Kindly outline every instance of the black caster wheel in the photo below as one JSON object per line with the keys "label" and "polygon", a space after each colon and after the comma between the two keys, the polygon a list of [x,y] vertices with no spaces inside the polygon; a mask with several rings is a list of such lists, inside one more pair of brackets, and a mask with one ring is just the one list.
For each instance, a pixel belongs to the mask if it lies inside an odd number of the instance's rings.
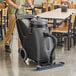
{"label": "black caster wheel", "polygon": [[26,51],[24,48],[19,48],[18,53],[19,51],[20,58],[25,62],[27,60],[27,56]]}

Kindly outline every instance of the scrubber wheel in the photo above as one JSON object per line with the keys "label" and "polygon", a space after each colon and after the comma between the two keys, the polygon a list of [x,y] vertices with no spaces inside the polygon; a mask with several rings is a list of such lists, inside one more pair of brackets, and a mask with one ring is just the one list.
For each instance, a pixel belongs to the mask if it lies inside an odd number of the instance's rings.
{"label": "scrubber wheel", "polygon": [[28,60],[27,59],[27,57],[26,50],[24,48],[20,48],[18,51],[21,59],[24,61]]}

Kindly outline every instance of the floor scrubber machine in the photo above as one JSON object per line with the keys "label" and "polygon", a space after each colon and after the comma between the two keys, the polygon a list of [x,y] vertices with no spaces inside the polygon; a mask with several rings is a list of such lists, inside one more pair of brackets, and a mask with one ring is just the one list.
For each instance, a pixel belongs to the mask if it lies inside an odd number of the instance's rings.
{"label": "floor scrubber machine", "polygon": [[[57,64],[54,62],[55,58],[55,53],[56,41],[54,37],[50,34],[47,24],[47,20],[41,18],[37,16],[36,18],[34,15],[26,14],[19,15],[17,14],[18,10],[16,10],[16,16],[17,22],[16,20],[17,26],[17,27],[19,35],[21,41],[22,47],[23,48],[19,49],[19,53],[22,60],[25,61],[27,60],[27,58],[34,60],[37,64],[37,70],[43,70],[57,67],[61,66],[65,65],[63,64],[65,63],[61,62],[58,64]],[[22,5],[26,7],[26,6],[30,6],[28,5]],[[33,11],[35,11],[34,8]]]}

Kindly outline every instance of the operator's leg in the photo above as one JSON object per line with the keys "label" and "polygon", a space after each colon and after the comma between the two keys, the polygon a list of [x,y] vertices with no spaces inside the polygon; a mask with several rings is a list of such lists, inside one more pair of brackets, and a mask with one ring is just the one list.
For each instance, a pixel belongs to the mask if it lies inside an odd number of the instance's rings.
{"label": "operator's leg", "polygon": [[[8,15],[9,21],[8,26],[6,34],[6,39],[11,31],[12,26],[15,19],[15,15],[14,14],[10,14]],[[10,46],[12,35],[11,35],[9,39],[8,40],[7,42],[6,40],[5,46],[6,52],[11,52]],[[21,43],[19,37],[18,40],[18,48],[21,48]],[[15,25],[14,24],[14,26],[15,26]]]}
{"label": "operator's leg", "polygon": [[[13,14],[8,14],[9,21],[8,22],[8,26],[6,34],[6,39],[11,31],[12,26],[15,19],[15,15]],[[7,52],[11,52],[10,46],[11,38],[13,36],[9,36],[11,37],[8,39],[9,40],[5,42],[5,51]],[[15,25],[14,24],[14,26],[15,26]]]}
{"label": "operator's leg", "polygon": [[18,48],[22,48],[20,38],[18,36]]}

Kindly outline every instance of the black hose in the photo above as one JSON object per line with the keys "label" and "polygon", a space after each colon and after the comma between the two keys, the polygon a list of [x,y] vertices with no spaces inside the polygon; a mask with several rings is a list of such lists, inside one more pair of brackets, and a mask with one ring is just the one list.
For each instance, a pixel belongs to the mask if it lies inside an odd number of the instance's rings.
{"label": "black hose", "polygon": [[49,37],[53,39],[54,45],[54,46],[51,52],[51,56],[52,56],[55,50],[56,46],[56,40],[54,36],[49,34],[50,33],[43,33],[44,37]]}

